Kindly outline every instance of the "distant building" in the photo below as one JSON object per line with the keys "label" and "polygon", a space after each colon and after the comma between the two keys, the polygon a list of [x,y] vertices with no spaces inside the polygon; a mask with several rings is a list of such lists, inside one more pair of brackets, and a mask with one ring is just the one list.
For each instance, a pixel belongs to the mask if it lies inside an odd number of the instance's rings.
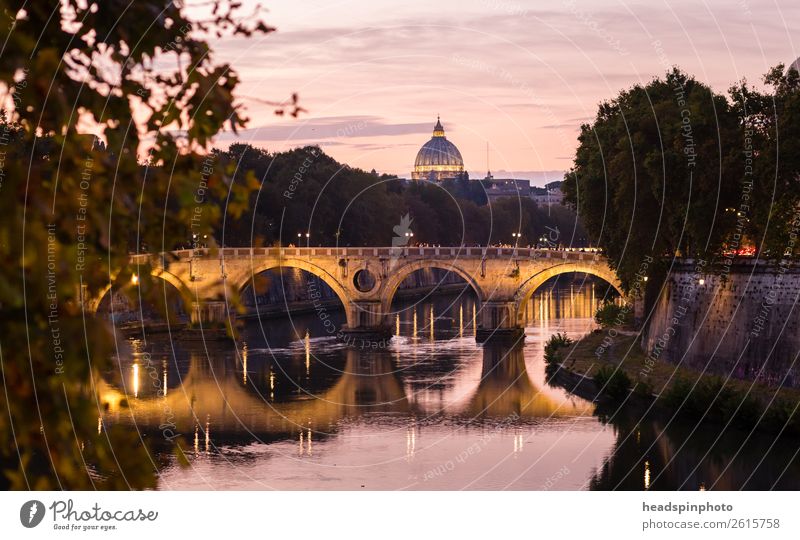
{"label": "distant building", "polygon": [[[423,145],[417,153],[412,174],[412,181],[425,181],[442,182],[447,180],[468,179],[468,174],[465,170],[463,158],[457,147],[446,138],[444,128],[438,116],[431,139]],[[486,177],[480,180],[486,189],[487,198],[490,203],[502,198],[529,198],[541,205],[560,205],[563,201],[563,194],[560,188],[562,182],[558,181],[548,183],[544,188],[532,187],[529,179],[494,178],[489,170]]]}
{"label": "distant building", "polygon": [[542,206],[559,205],[563,204],[564,195],[559,186],[554,188],[546,189],[545,188],[544,193],[531,193],[531,199],[535,201],[538,205]]}
{"label": "distant building", "polygon": [[444,180],[466,178],[463,159],[457,147],[446,139],[444,129],[438,117],[434,127],[432,138],[422,146],[417,154],[412,175],[412,180],[426,180],[440,182]]}
{"label": "distant building", "polygon": [[497,179],[491,176],[491,174],[487,174],[487,176],[484,180],[484,185],[487,186],[486,191],[487,198],[490,203],[502,198],[506,198],[510,197],[517,198],[529,198],[531,194],[530,180],[524,179]]}

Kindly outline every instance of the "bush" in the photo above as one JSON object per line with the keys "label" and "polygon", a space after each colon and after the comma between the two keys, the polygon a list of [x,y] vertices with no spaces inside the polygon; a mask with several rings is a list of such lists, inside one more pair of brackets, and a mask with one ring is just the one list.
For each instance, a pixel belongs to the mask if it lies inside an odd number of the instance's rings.
{"label": "bush", "polygon": [[782,431],[787,434],[794,435],[800,434],[800,418],[795,406],[785,399],[779,398],[774,401],[766,411],[764,417],[760,423],[760,427],[776,433]]}
{"label": "bush", "polygon": [[[695,386],[687,379],[678,379],[666,393],[664,397],[665,403],[672,411],[690,417],[696,421],[703,416],[707,420],[720,423],[726,423],[731,420],[733,424],[750,430],[758,424],[763,408],[759,402],[753,395],[744,393],[728,385],[719,377],[703,378]],[[774,410],[770,408],[760,426],[765,427],[770,422],[779,425],[789,419],[779,407]]]}
{"label": "bush", "polygon": [[553,335],[552,335],[546,343],[544,349],[544,356],[545,362],[549,365],[557,364],[560,360],[560,357],[556,351],[560,348],[566,347],[575,342],[572,339],[568,338],[566,334],[558,333]]}
{"label": "bush", "polygon": [[608,302],[597,309],[594,317],[597,324],[604,328],[609,328],[615,326],[623,326],[632,323],[632,315],[631,310],[628,305],[621,306],[612,302]]}
{"label": "bush", "polygon": [[605,365],[594,375],[594,382],[601,387],[603,393],[614,400],[621,400],[627,396],[632,385],[631,380],[624,371],[620,368],[609,365]]}

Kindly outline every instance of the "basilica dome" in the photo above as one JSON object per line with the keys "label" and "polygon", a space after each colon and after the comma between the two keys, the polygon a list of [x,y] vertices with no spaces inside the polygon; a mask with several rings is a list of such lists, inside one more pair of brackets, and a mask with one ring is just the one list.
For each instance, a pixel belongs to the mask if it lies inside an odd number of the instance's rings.
{"label": "basilica dome", "polygon": [[464,173],[464,165],[462,157],[456,146],[446,139],[443,127],[438,117],[434,128],[432,138],[421,147],[416,157],[412,179],[438,181],[463,177]]}

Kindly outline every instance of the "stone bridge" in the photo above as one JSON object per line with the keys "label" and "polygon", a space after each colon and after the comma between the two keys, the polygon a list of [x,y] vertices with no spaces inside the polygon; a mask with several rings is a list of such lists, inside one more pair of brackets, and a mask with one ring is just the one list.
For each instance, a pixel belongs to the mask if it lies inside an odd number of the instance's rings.
{"label": "stone bridge", "polygon": [[[231,321],[231,300],[249,285],[255,285],[258,274],[272,269],[298,268],[317,276],[335,292],[346,310],[346,325],[340,335],[376,339],[391,336],[390,314],[393,296],[404,279],[417,270],[435,268],[455,273],[470,285],[479,301],[476,338],[481,341],[491,338],[518,338],[523,332],[526,303],[537,288],[556,275],[574,272],[587,273],[605,280],[621,292],[618,279],[602,254],[590,251],[485,247],[432,247],[290,248],[224,248],[185,250],[166,253],[131,255],[131,272],[148,272],[174,285],[192,305],[188,307],[194,324]],[[103,294],[88,304],[91,310],[96,312]]]}

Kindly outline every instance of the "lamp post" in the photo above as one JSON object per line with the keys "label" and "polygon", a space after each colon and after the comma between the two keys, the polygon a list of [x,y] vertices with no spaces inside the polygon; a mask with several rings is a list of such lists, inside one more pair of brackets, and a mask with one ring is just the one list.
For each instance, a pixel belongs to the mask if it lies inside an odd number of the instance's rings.
{"label": "lamp post", "polygon": [[514,239],[514,248],[513,255],[516,256],[517,254],[518,245],[522,235],[521,234],[520,232],[516,232],[511,234]]}

